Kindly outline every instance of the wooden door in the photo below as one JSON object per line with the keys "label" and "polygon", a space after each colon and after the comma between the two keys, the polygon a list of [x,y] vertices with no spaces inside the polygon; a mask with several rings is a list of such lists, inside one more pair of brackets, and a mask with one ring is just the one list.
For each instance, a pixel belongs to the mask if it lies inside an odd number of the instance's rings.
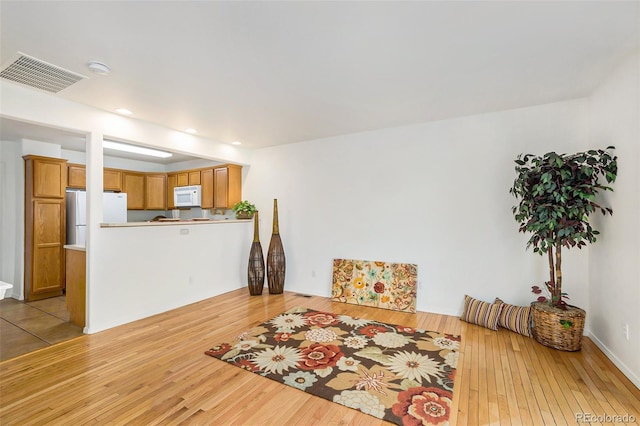
{"label": "wooden door", "polygon": [[66,305],[69,312],[69,321],[83,327],[85,326],[86,308],[86,251],[68,249],[66,252]]}
{"label": "wooden door", "polygon": [[167,174],[167,209],[175,209],[174,196],[174,189],[177,185],[177,173]]}
{"label": "wooden door", "polygon": [[103,169],[103,186],[104,190],[109,191],[114,191],[118,192],[122,191],[122,171],[115,169]]}
{"label": "wooden door", "polygon": [[188,186],[189,184],[189,173],[187,172],[181,172],[177,174],[177,186]]}
{"label": "wooden door", "polygon": [[127,210],[143,210],[145,206],[144,198],[145,188],[145,175],[142,173],[128,172],[123,172],[123,192],[127,194]]}
{"label": "wooden door", "polygon": [[204,209],[209,209],[214,207],[214,180],[213,169],[207,169],[201,171],[201,194],[202,198],[201,203],[201,207]]}
{"label": "wooden door", "polygon": [[195,170],[197,171],[190,171],[188,172],[189,180],[189,185],[201,185],[201,174],[200,170]]}
{"label": "wooden door", "polygon": [[25,280],[26,300],[36,300],[61,295],[65,286],[64,271],[64,257],[63,248],[66,236],[65,217],[65,200],[51,199],[36,199],[32,201],[31,218],[33,226],[30,233],[26,236],[31,239],[30,258],[25,266],[25,273],[29,272],[29,279]]}
{"label": "wooden door", "polygon": [[229,165],[227,166],[214,168],[214,208],[220,208],[225,209],[232,208],[234,204],[240,201],[242,196],[241,185],[241,174],[242,166]]}
{"label": "wooden door", "polygon": [[145,210],[166,210],[166,180],[167,178],[165,174],[145,174]]}
{"label": "wooden door", "polygon": [[67,187],[71,188],[86,189],[86,169],[84,165],[74,164],[68,164],[67,169]]}
{"label": "wooden door", "polygon": [[214,204],[214,208],[228,208],[228,170],[225,166],[225,168],[217,168],[213,169],[214,173],[214,190],[213,194]]}
{"label": "wooden door", "polygon": [[55,159],[51,158],[26,156],[25,158],[32,158],[32,173],[31,177],[32,181],[32,196],[40,198],[56,198],[65,199],[67,169],[66,164],[66,160]]}

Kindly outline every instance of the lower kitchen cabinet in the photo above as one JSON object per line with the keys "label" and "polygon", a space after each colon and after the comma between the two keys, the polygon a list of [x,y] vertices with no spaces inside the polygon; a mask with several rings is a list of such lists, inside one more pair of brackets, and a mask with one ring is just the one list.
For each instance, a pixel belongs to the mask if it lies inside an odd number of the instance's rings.
{"label": "lower kitchen cabinet", "polygon": [[66,249],[66,306],[70,316],[69,321],[83,327],[85,326],[86,310],[86,253],[84,250]]}

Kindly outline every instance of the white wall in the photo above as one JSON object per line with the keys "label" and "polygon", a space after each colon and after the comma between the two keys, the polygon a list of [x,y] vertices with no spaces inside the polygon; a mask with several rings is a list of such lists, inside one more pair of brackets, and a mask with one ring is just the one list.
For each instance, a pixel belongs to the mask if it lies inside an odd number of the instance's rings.
{"label": "white wall", "polygon": [[[280,229],[287,261],[286,289],[323,296],[331,295],[332,258],[346,258],[417,263],[419,278],[417,310],[460,315],[464,293],[490,301],[498,296],[511,303],[526,304],[535,299],[529,288],[546,280],[546,259],[524,249],[528,237],[520,233],[510,210],[517,200],[507,192],[515,177],[513,160],[521,152],[573,151],[585,147],[587,142],[587,100],[579,100],[343,136],[259,150],[245,180],[244,197],[254,201],[261,212],[261,239],[267,246],[271,234],[272,198],[278,198]],[[569,252],[563,262],[566,287],[576,305],[588,306],[586,254]]]}
{"label": "white wall", "polygon": [[[601,231],[598,242],[591,246],[589,260],[589,284],[591,303],[588,313],[591,318],[591,330],[594,340],[635,384],[640,387],[640,258],[640,52],[636,52],[603,82],[590,98],[590,137],[592,145],[604,147],[610,145],[616,146],[619,170],[613,193],[606,193],[605,202],[612,206],[614,213],[611,217],[595,216],[595,227]],[[630,326],[629,340],[622,334],[625,323]]]}
{"label": "white wall", "polygon": [[[252,237],[252,227],[250,223],[236,222],[186,225],[125,228],[94,228],[90,244],[91,254],[95,260],[92,264],[92,279],[89,299],[91,306],[86,332],[92,333],[182,306],[246,286],[247,265]],[[181,230],[187,230],[189,235],[182,235]]]}
{"label": "white wall", "polygon": [[21,300],[23,299],[23,271],[24,257],[23,253],[24,241],[24,163],[22,159],[22,146],[20,142],[0,141],[0,229],[1,233],[0,244],[0,280],[12,284],[14,288],[6,293],[5,297],[11,297]]}

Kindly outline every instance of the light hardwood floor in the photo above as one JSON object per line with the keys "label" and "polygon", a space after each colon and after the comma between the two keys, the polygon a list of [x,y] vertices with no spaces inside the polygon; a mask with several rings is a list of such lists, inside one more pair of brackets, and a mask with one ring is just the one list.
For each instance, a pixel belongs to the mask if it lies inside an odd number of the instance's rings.
{"label": "light hardwood floor", "polygon": [[420,328],[463,335],[455,386],[451,425],[519,424],[532,425],[576,424],[576,414],[634,416],[640,422],[640,390],[624,377],[589,339],[585,337],[582,352],[570,353],[549,349],[532,340],[504,330],[495,332],[461,322],[455,317],[425,313],[409,314],[331,302],[328,298],[302,296],[287,292],[282,295],[249,296],[247,290],[242,289],[100,333],[84,336],[0,363],[0,425],[50,424],[54,425],[107,424],[151,425],[156,424],[249,425],[367,425],[384,423],[372,417],[245,371],[205,355],[204,351],[219,343],[228,342],[243,331],[294,307],[299,306]]}

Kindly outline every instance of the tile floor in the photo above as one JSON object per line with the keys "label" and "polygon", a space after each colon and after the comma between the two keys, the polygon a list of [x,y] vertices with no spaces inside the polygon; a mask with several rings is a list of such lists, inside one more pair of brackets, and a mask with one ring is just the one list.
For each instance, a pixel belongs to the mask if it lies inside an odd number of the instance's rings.
{"label": "tile floor", "polygon": [[64,296],[62,296],[31,302],[22,302],[12,298],[6,298],[0,301],[0,361],[2,361],[82,335],[82,328],[68,321],[69,317]]}

